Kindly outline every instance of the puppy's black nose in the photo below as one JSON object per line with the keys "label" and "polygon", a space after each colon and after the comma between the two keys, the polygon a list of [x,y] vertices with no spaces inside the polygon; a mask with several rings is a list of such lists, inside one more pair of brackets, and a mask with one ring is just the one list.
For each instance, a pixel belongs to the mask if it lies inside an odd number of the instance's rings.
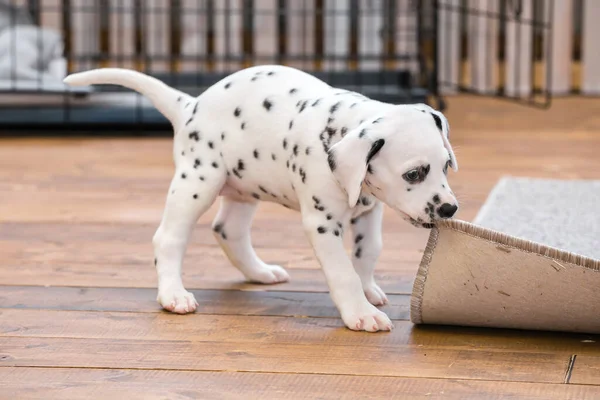
{"label": "puppy's black nose", "polygon": [[437,211],[438,215],[442,218],[451,218],[456,212],[459,206],[447,203],[444,203],[439,207]]}

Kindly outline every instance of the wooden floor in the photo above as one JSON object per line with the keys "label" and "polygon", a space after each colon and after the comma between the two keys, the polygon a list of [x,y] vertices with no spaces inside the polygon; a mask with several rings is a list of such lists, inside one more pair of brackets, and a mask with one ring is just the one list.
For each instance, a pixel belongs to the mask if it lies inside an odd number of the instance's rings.
{"label": "wooden floor", "polygon": [[[406,225],[388,209],[384,228],[384,251],[377,269],[377,278],[392,302],[384,308],[394,320],[396,329],[391,333],[357,333],[345,329],[327,293],[327,287],[302,231],[299,215],[281,207],[265,204],[258,210],[252,237],[261,258],[284,266],[291,272],[292,282],[272,287],[244,284],[240,273],[228,264],[208,229],[216,208],[201,218],[185,260],[184,281],[200,303],[199,312],[184,317],[162,312],[157,304],[151,238],[159,222],[172,170],[171,139],[3,139],[0,146],[0,399],[218,398],[247,399],[309,398],[314,399],[366,398],[387,399],[600,399],[600,336],[449,327],[414,327],[407,318],[412,282],[429,232]],[[463,97],[450,99],[448,114],[461,171],[450,174],[451,183],[461,202],[460,218],[470,222],[501,175],[600,179],[600,99],[557,99],[550,110],[543,111],[500,101]]]}

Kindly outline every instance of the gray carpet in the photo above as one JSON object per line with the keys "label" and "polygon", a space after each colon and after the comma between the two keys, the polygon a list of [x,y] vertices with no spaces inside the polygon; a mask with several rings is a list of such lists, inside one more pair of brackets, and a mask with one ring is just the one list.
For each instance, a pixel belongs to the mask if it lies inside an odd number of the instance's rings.
{"label": "gray carpet", "polygon": [[525,178],[506,177],[501,179],[491,192],[488,198],[473,222],[483,227],[588,257],[600,259],[600,180],[560,180]]}

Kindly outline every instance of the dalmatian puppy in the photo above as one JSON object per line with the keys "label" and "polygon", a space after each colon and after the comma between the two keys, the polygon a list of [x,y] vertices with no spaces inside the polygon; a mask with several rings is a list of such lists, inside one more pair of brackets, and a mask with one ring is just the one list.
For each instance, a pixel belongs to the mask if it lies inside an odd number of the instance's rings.
{"label": "dalmatian puppy", "polygon": [[[231,263],[251,282],[273,284],[288,281],[289,275],[281,266],[267,264],[258,257],[251,243],[251,222],[259,201],[274,202],[300,212],[304,230],[324,273],[333,300],[345,325],[353,331],[390,331],[393,326],[387,315],[376,307],[388,302],[385,294],[373,279],[374,268],[382,247],[381,229],[384,204],[396,211],[414,226],[430,228],[440,219],[451,218],[459,207],[447,180],[448,167],[457,170],[457,162],[448,139],[449,124],[442,114],[426,105],[393,105],[373,100],[354,92],[337,89],[309,74],[291,67],[272,65],[261,65],[240,70],[220,80],[195,99],[137,71],[108,68],[76,73],[64,79],[68,85],[118,84],[144,94],[173,125],[174,133],[173,153],[175,168],[162,220],[153,238],[155,264],[158,276],[158,301],[166,310],[181,314],[194,312],[198,305],[193,295],[184,288],[181,277],[182,263],[190,235],[197,220],[220,196],[220,208],[212,224],[214,236]],[[353,237],[352,255],[346,253],[342,237],[349,229]]]}

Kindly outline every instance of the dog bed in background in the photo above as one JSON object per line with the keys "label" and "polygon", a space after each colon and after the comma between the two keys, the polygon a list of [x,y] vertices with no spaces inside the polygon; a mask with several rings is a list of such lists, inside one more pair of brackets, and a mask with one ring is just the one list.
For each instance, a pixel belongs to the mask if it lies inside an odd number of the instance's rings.
{"label": "dog bed in background", "polygon": [[[597,181],[570,181],[505,178],[495,187],[474,223],[457,220],[443,222],[432,230],[415,280],[411,302],[411,321],[416,324],[436,324],[589,333],[600,333],[600,260],[592,257],[600,251],[600,238],[592,232],[600,227],[600,214],[585,205],[588,199],[597,199],[600,185]],[[577,228],[573,220],[579,220],[584,223]],[[535,240],[541,238],[545,244]]]}

